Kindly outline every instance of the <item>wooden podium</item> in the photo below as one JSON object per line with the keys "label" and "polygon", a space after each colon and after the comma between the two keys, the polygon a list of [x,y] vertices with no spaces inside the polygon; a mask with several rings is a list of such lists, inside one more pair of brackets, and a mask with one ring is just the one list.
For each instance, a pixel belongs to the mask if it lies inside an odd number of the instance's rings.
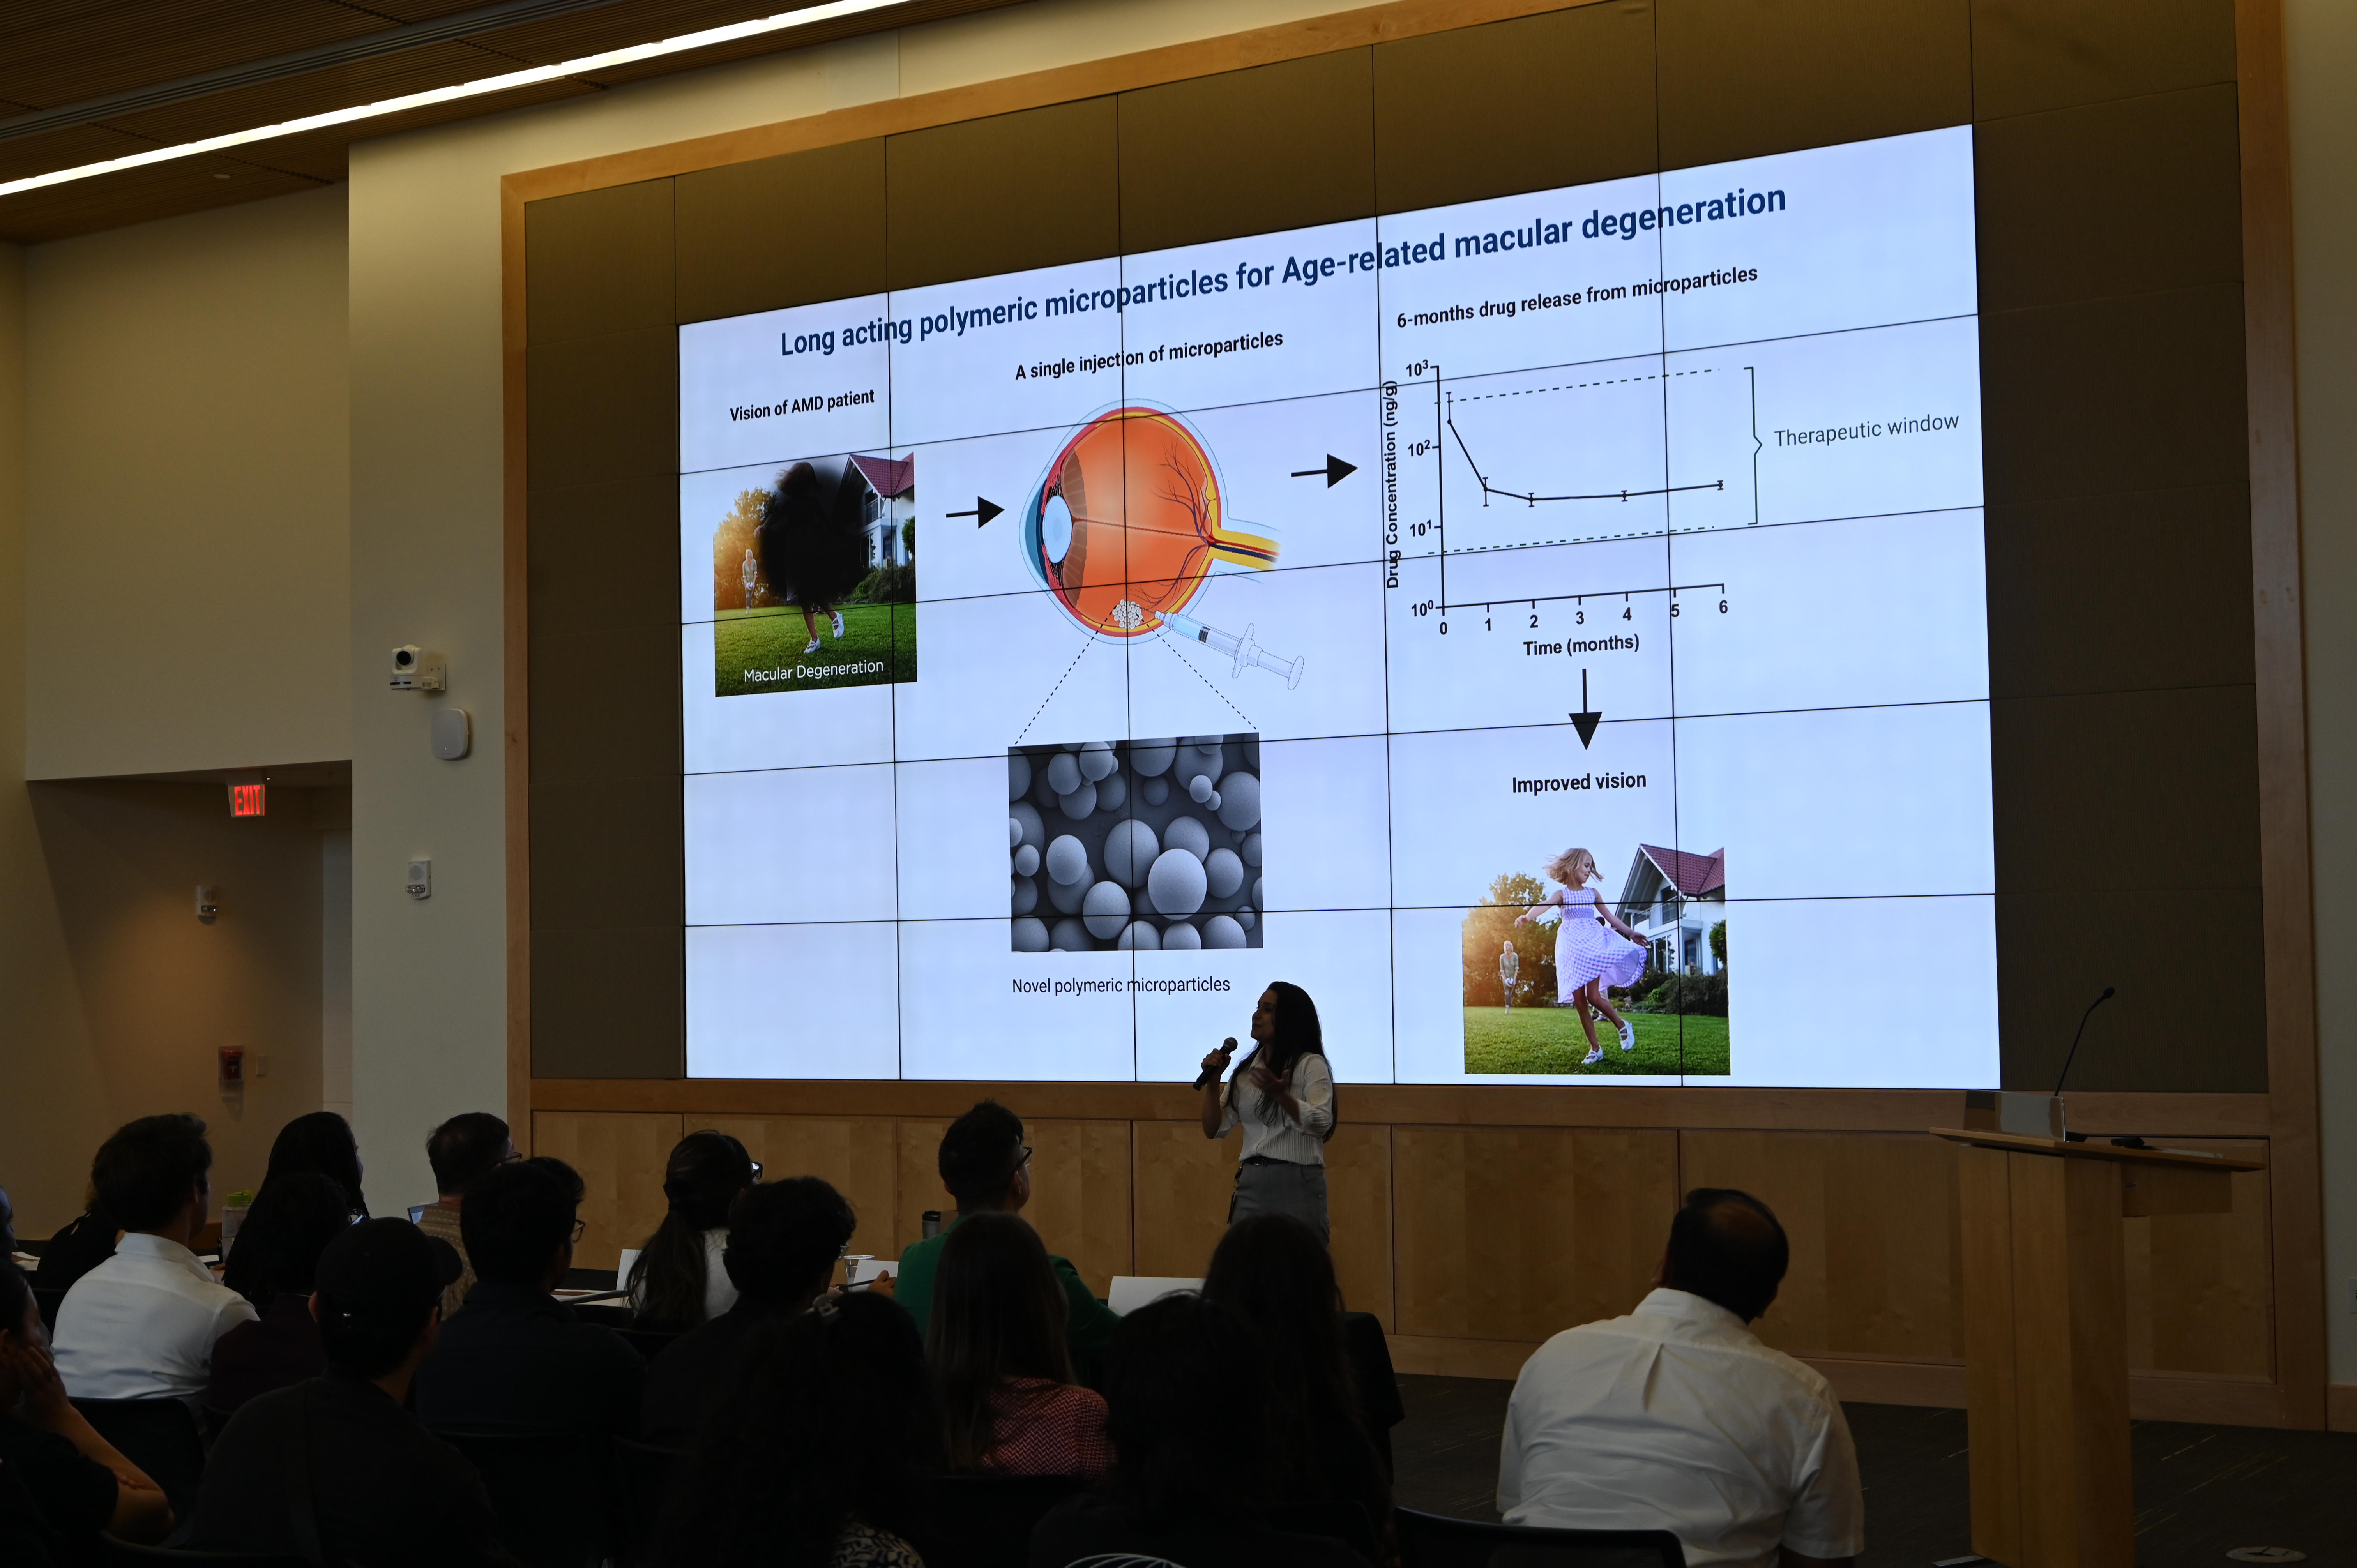
{"label": "wooden podium", "polygon": [[2225,1212],[2232,1208],[2230,1173],[2262,1168],[2255,1162],[1975,1130],[1932,1129],[1933,1135],[1958,1143],[1973,1550],[2006,1568],[2134,1568],[2134,1512],[2129,1436],[2123,1217]]}

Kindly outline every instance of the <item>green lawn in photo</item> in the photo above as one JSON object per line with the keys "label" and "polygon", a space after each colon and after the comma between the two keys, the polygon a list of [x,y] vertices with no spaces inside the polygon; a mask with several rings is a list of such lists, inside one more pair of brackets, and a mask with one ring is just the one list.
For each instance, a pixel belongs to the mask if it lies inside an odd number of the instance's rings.
{"label": "green lawn in photo", "polygon": [[[809,639],[800,610],[791,606],[721,611],[716,617],[716,695],[722,696],[910,682],[917,679],[916,607],[910,603],[844,606],[845,635],[837,640],[825,617],[817,618],[821,648],[806,657],[802,651]],[[882,670],[845,671],[840,666],[881,663]],[[748,671],[770,673],[770,679],[747,679]]]}
{"label": "green lawn in photo", "polygon": [[1627,1013],[1635,1031],[1635,1048],[1622,1052],[1616,1034],[1601,1017],[1596,1019],[1598,1040],[1605,1047],[1603,1059],[1589,1067],[1580,1064],[1589,1047],[1574,1008],[1533,1006],[1469,1006],[1464,1009],[1465,1069],[1468,1072],[1561,1076],[1618,1074],[1725,1076],[1730,1072],[1729,1026],[1726,1016]]}

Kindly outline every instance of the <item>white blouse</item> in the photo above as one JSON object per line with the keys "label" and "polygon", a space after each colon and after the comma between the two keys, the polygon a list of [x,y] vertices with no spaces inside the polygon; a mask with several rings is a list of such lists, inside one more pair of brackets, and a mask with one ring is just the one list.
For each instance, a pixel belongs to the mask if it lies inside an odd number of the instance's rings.
{"label": "white blouse", "polygon": [[1335,1123],[1335,1086],[1329,1064],[1323,1055],[1308,1054],[1297,1058],[1290,1090],[1300,1109],[1300,1121],[1297,1124],[1275,1097],[1263,1093],[1239,1074],[1222,1086],[1222,1112],[1216,1135],[1222,1138],[1240,1125],[1243,1132],[1240,1158],[1260,1156],[1300,1165],[1323,1165],[1324,1133]]}

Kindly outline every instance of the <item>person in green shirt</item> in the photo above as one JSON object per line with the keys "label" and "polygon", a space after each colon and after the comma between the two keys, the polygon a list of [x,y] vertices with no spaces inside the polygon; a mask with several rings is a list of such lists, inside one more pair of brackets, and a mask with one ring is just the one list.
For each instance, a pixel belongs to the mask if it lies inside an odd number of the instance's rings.
{"label": "person in green shirt", "polygon": [[[1030,1149],[1023,1144],[1024,1124],[1013,1111],[987,1099],[960,1117],[943,1134],[937,1163],[942,1182],[958,1204],[940,1235],[907,1247],[900,1258],[894,1298],[913,1316],[920,1333],[930,1329],[935,1273],[947,1234],[966,1216],[983,1212],[1019,1212],[1031,1197]],[[1067,1339],[1077,1377],[1085,1384],[1094,1385],[1099,1361],[1120,1318],[1097,1298],[1067,1259],[1051,1253],[1049,1260],[1068,1299]]]}

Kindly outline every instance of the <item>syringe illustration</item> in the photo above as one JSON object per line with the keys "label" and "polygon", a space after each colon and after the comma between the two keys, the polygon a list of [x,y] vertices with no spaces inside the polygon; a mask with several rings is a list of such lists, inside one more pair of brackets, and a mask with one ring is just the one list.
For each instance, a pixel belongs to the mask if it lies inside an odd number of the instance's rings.
{"label": "syringe illustration", "polygon": [[1248,623],[1243,637],[1211,627],[1184,614],[1166,613],[1161,618],[1166,628],[1175,637],[1198,642],[1216,652],[1233,658],[1232,674],[1240,676],[1246,668],[1256,666],[1285,678],[1288,691],[1298,687],[1306,664],[1306,656],[1288,660],[1256,644],[1254,625]]}

